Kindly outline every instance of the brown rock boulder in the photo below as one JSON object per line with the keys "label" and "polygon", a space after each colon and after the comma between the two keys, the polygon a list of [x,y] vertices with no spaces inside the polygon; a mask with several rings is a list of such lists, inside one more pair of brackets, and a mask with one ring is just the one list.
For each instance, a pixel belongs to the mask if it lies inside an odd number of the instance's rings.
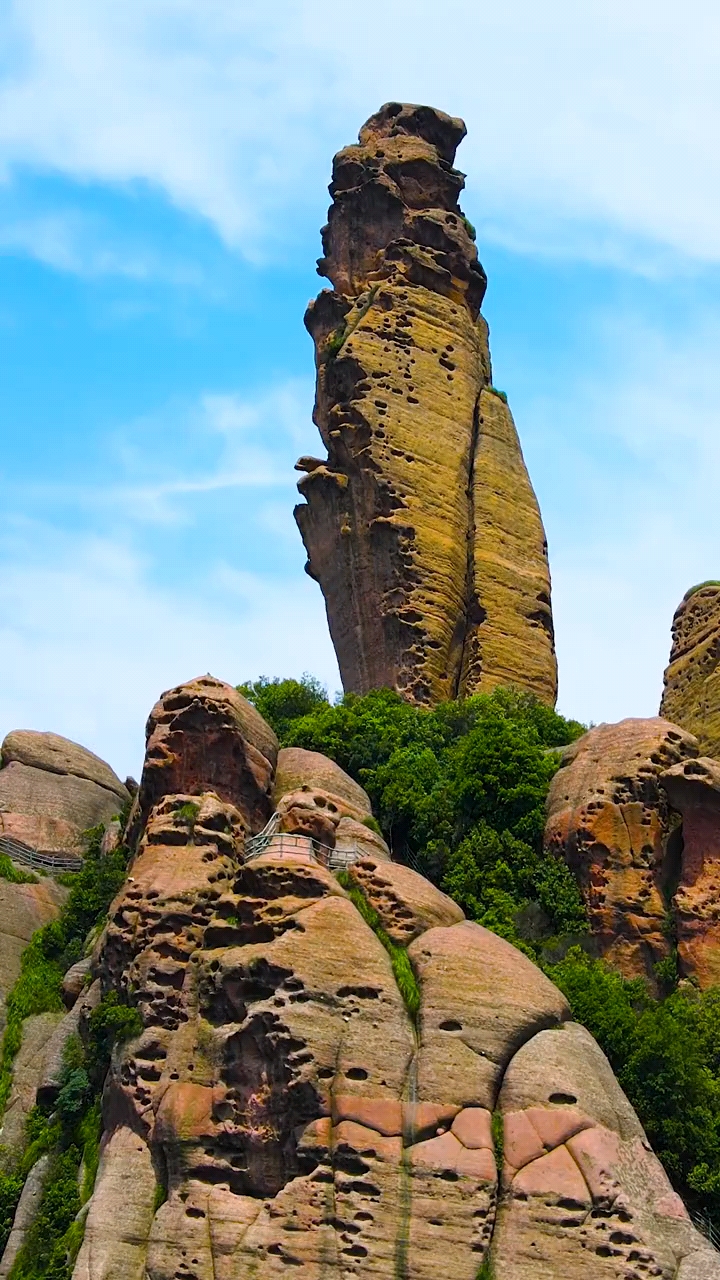
{"label": "brown rock boulder", "polygon": [[459,906],[422,876],[404,865],[365,856],[348,868],[351,879],[362,891],[368,902],[378,914],[389,937],[399,945],[406,946],[415,938],[433,927],[454,925],[464,919],[464,914]]}
{"label": "brown rock boulder", "polygon": [[13,762],[32,768],[63,776],[73,776],[90,781],[115,794],[121,805],[126,803],[129,797],[127,789],[107,763],[86,748],[54,733],[16,730],[9,733],[5,738],[0,749],[3,768]]}
{"label": "brown rock boulder", "polygon": [[583,1280],[590,1275],[596,1280],[652,1275],[670,1280],[684,1274],[707,1280],[719,1273],[718,1255],[693,1227],[685,1209],[652,1151],[637,1119],[597,1044],[585,1029],[571,1022],[556,1030],[540,1032],[518,1051],[505,1074],[498,1104],[504,1118],[504,1192],[498,1212],[492,1247],[493,1274],[500,1280]]}
{"label": "brown rock boulder", "polygon": [[603,956],[627,977],[643,976],[654,982],[654,964],[669,954],[670,945],[664,929],[669,904],[666,899],[677,854],[676,823],[658,779],[668,768],[698,754],[693,736],[662,718],[624,720],[617,724],[599,725],[566,749],[549,790],[545,847],[565,859],[578,880],[586,904],[591,928]]}
{"label": "brown rock boulder", "polygon": [[457,204],[465,179],[452,165],[464,122],[427,107],[390,102],[360,130],[359,143],[339,151],[333,162],[332,198],[318,271],[333,283],[308,309],[305,322],[315,342],[317,378],[315,417],[328,457],[300,459],[302,504],[294,511],[308,554],[307,572],[320,583],[345,689],[360,692],[388,686],[420,704],[458,696],[510,681],[554,704],[557,683],[546,544],[541,519],[511,417],[502,398],[492,392],[486,324],[479,310],[487,286],[470,227]]}
{"label": "brown rock boulder", "polygon": [[273,791],[273,796],[276,808],[285,795],[301,790],[316,790],[331,797],[343,814],[360,820],[372,814],[372,807],[366,792],[346,773],[336,763],[320,753],[296,747],[281,748],[278,755]]}
{"label": "brown rock boulder", "polygon": [[165,692],[151,712],[146,728],[146,753],[141,782],[130,825],[130,837],[135,842],[150,811],[165,796],[184,794],[191,797],[211,792],[240,811],[252,831],[260,831],[271,814],[271,787],[278,751],[276,736],[257,711],[234,687],[209,676],[204,676]]}
{"label": "brown rock boulder", "polygon": [[679,961],[682,975],[694,979],[703,990],[720,984],[720,762],[702,756],[674,766],[661,775],[660,782],[667,794],[672,807],[682,815],[682,849],[678,887],[673,899]]}
{"label": "brown rock boulder", "polygon": [[81,833],[86,829],[111,820],[130,799],[129,793],[109,765],[81,746],[56,734],[14,730],[5,737],[0,750],[0,835],[9,836],[41,851],[79,853]]}
{"label": "brown rock boulder", "polygon": [[720,583],[707,583],[688,592],[677,609],[672,623],[672,643],[669,664],[665,672],[660,713],[696,736],[702,754],[710,756],[720,755]]}
{"label": "brown rock boulder", "polygon": [[506,1066],[522,1042],[536,1030],[560,1024],[570,1014],[565,998],[528,958],[504,940],[474,922],[467,921],[444,928],[432,928],[415,939],[408,951],[420,985],[421,1003],[417,1065],[417,1088],[420,1101],[444,1101],[460,1107],[478,1105],[492,1110]]}

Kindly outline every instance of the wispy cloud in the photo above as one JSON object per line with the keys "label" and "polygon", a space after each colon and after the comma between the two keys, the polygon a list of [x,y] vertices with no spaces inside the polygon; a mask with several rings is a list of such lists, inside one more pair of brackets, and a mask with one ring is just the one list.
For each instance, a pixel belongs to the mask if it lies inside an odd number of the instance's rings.
{"label": "wispy cloud", "polygon": [[153,580],[152,563],[123,544],[91,535],[65,536],[57,527],[27,521],[21,536],[16,529],[12,558],[0,557],[0,588],[4,619],[0,629],[0,666],[5,674],[0,737],[14,727],[49,729],[84,743],[109,760],[118,772],[138,774],[142,762],[144,725],[149,710],[163,689],[207,671],[234,683],[263,674],[299,675],[311,669],[336,690],[339,679],[317,587],[302,577],[260,578],[219,561],[181,587],[158,587]]}
{"label": "wispy cloud", "polygon": [[[591,0],[582,6],[561,0],[539,6],[526,0],[457,0],[451,22],[440,20],[436,5],[418,0],[408,21],[407,6],[371,0],[360,8],[340,7],[325,0],[280,0],[270,9],[218,0],[167,0],[118,6],[106,0],[16,0],[5,13],[6,54],[0,98],[0,166],[8,176],[20,164],[110,184],[149,184],[178,206],[210,221],[230,244],[253,256],[290,235],[310,210],[316,219],[331,152],[351,140],[362,118],[388,98],[428,101],[465,116],[471,131],[460,157],[472,178],[468,199],[474,218],[503,241],[510,235],[529,248],[634,264],[668,251],[682,259],[720,260],[720,164],[715,143],[720,123],[720,83],[716,66],[720,13],[711,0],[688,0],[681,17],[671,0]],[[381,56],[386,49],[403,50],[399,58]]]}

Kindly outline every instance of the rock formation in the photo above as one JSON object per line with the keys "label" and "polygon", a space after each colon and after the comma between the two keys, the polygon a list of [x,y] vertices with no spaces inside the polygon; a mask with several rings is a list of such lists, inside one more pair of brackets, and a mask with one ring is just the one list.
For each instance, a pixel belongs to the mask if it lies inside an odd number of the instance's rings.
{"label": "rock formation", "polygon": [[[116,1050],[104,1094],[101,1162],[73,1280],[237,1280],[244,1276],[345,1280],[369,1277],[432,1280],[452,1272],[453,1280],[475,1280],[487,1260],[499,1280],[594,1279],[712,1280],[718,1256],[692,1226],[599,1049],[585,1031],[569,1022],[565,998],[523,954],[479,925],[464,920],[458,907],[415,872],[358,851],[348,874],[409,958],[419,1001],[418,1016],[398,983],[389,952],[337,877],[314,856],[311,838],[292,851],[280,842],[250,854],[247,839],[266,803],[273,771],[256,770],[254,795],[244,767],[252,752],[234,723],[232,752],[193,684],[172,692],[173,705],[200,709],[172,732],[173,776],[194,780],[192,791],[160,794],[148,811],[133,863],[93,957],[93,970],[103,987],[121,992],[142,1014],[143,1032]],[[362,809],[362,792],[333,765],[312,752],[279,759],[286,783],[275,790],[275,805],[289,814],[299,793],[321,813],[331,796]],[[205,776],[231,789],[227,760],[243,779],[233,801],[202,785]],[[202,771],[199,737],[207,732],[207,748]],[[505,1159],[498,1170],[502,1125]]]}
{"label": "rock formation", "polygon": [[16,730],[7,735],[0,749],[0,836],[6,835],[43,852],[78,851],[80,835],[86,829],[110,820],[131,800],[128,790],[105,762],[85,748],[56,734]]}
{"label": "rock formation", "polygon": [[669,664],[665,672],[660,713],[694,734],[697,738],[702,752],[710,756],[720,755],[720,583],[707,583],[686,593],[674,616],[672,628],[672,644]]}
{"label": "rock formation", "polygon": [[681,837],[682,841],[681,867],[673,903],[680,968],[683,975],[693,978],[702,989],[720,985],[720,763],[707,757],[682,761],[662,774],[660,780],[672,806],[682,817]]}
{"label": "rock formation", "polygon": [[682,842],[661,780],[666,770],[698,755],[696,739],[668,721],[656,719],[628,719],[594,728],[565,750],[549,791],[545,845],[568,862],[579,883],[587,907],[590,925],[602,955],[627,977],[643,976],[654,982],[654,965],[669,954],[670,944],[665,924],[680,865]]}
{"label": "rock formation", "polygon": [[465,130],[463,122],[430,108],[390,103],[369,119],[360,131],[359,143],[336,154],[330,191],[333,198],[318,271],[333,283],[309,307],[305,320],[316,348],[317,389],[314,415],[328,458],[300,458],[302,504],[294,512],[308,552],[308,572],[320,583],[345,689],[359,692],[385,685],[422,704],[513,683],[554,705],[556,674],[546,542],[540,514],[505,397],[493,389],[485,320],[479,312],[487,281],[478,261],[473,231],[457,204],[464,176],[451,166]]}

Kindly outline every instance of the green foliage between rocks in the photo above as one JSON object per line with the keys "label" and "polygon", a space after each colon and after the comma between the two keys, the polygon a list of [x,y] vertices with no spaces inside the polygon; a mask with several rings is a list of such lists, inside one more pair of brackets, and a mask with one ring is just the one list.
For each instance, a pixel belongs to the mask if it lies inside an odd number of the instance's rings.
{"label": "green foliage between rocks", "polygon": [[581,935],[587,926],[576,883],[564,863],[543,853],[544,804],[549,782],[558,765],[558,754],[547,749],[573,741],[585,727],[562,717],[527,694],[509,688],[428,709],[410,705],[388,689],[361,696],[347,695],[331,706],[318,683],[305,678],[300,682],[264,680],[242,689],[274,726],[283,744],[301,746],[327,754],[367,789],[383,834],[398,860],[412,863],[452,895],[469,915],[535,955],[540,953],[543,941],[555,935]]}
{"label": "green foliage between rocks", "polygon": [[388,953],[391,963],[395,980],[411,1019],[415,1024],[420,1006],[420,989],[406,949],[393,942],[384,929],[379,915],[371,905],[359,887],[351,878],[347,871],[337,872],[337,880],[347,892],[360,914],[376,935]]}
{"label": "green foliage between rocks", "polygon": [[576,947],[558,964],[547,967],[547,973],[568,998],[574,1018],[589,1029],[607,1055],[621,1085],[637,1111],[649,1139],[676,1188],[691,1206],[720,1221],[720,988],[701,993],[692,988],[675,991],[663,1000],[652,1000],[642,979],[626,980]]}
{"label": "green foliage between rocks", "polygon": [[503,403],[508,404],[508,397],[506,392],[502,391],[491,385],[486,389],[490,392],[499,398]]}
{"label": "green foliage between rocks", "polygon": [[298,719],[312,713],[320,707],[329,705],[326,690],[317,679],[305,673],[300,681],[293,679],[272,679],[265,677],[237,686],[239,693],[252,702],[266,721],[274,730],[282,742],[293,723]]}
{"label": "green foliage between rocks", "polygon": [[31,871],[25,871],[16,866],[8,855],[4,853],[0,853],[0,878],[14,884],[39,883],[39,877]]}
{"label": "green foliage between rocks", "polygon": [[28,1016],[64,1009],[61,994],[62,977],[70,965],[82,957],[84,944],[89,931],[102,919],[125,878],[127,851],[121,848],[104,857],[99,852],[104,828],[100,826],[85,833],[85,862],[82,870],[74,875],[70,892],[58,918],[37,931],[21,957],[21,974],[7,998],[6,1025],[0,1053],[0,1117],[6,1106],[12,1083],[12,1066],[22,1040],[22,1024]]}

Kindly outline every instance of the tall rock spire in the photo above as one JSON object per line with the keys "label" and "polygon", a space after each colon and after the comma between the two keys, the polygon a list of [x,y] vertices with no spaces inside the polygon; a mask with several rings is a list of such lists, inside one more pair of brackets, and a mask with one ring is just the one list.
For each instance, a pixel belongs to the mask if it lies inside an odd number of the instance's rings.
{"label": "tall rock spire", "polygon": [[540,514],[505,397],[493,390],[486,324],[480,313],[487,278],[478,260],[473,231],[457,204],[465,179],[453,166],[457,146],[465,134],[464,122],[428,107],[388,103],[365,123],[355,144],[334,157],[330,210],[318,270],[333,283],[309,307],[305,319],[316,348],[317,385],[314,418],[329,456],[300,458],[302,503],[294,511],[308,554],[307,572],[321,584],[345,690],[361,692],[388,685],[417,703],[431,703],[512,682],[553,705],[556,694],[556,672],[546,543]]}

